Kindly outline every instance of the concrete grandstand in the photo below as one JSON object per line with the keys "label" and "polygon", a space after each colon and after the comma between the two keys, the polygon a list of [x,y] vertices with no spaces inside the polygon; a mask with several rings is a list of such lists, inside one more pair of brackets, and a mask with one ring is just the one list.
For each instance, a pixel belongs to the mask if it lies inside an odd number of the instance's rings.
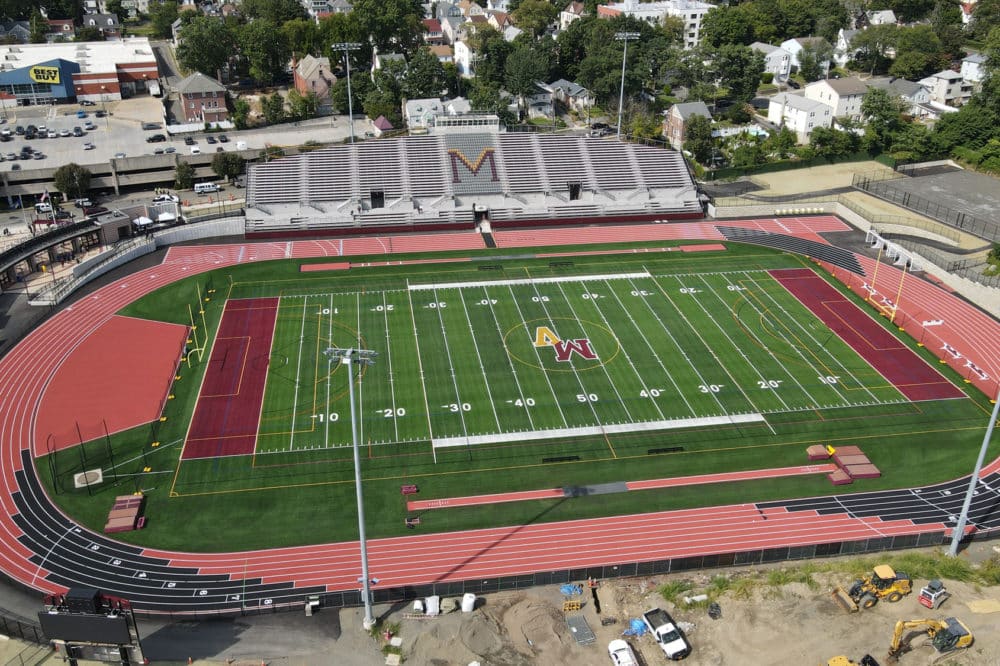
{"label": "concrete grandstand", "polygon": [[464,228],[487,219],[493,226],[572,224],[628,220],[637,221],[700,218],[703,214],[696,186],[679,152],[585,137],[506,133],[502,134],[450,134],[340,145],[250,166],[247,181],[247,236],[256,238],[345,233],[382,229],[402,230]]}

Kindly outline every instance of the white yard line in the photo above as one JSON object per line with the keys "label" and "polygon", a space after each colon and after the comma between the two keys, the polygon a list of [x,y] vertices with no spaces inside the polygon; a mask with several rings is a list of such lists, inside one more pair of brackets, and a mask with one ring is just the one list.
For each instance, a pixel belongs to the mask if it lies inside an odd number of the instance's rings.
{"label": "white yard line", "polygon": [[[631,421],[635,420],[632,416],[625,400],[619,391],[615,382],[611,377],[609,372],[605,363],[601,362],[600,366],[608,381],[615,393],[619,402],[625,411],[627,418]],[[580,319],[569,297],[565,292],[561,284],[558,287],[564,300],[569,306],[574,318],[583,328],[583,320]],[[644,389],[646,388],[644,383],[636,370],[623,346],[609,326],[608,328],[622,352],[628,360]],[[602,319],[607,323],[602,312]],[[575,371],[575,366],[571,360],[570,362],[573,366]],[[659,415],[663,418],[662,411]]]}
{"label": "white yard line", "polygon": [[[331,389],[332,375],[332,365],[328,360],[328,365],[326,375],[326,392],[325,409],[326,413],[324,416],[325,442],[328,448],[330,444],[329,434],[332,393]],[[329,308],[330,312],[328,327],[328,344],[332,346],[333,335],[334,301],[333,295],[329,294],[330,304]]]}
{"label": "white yard line", "polygon": [[[463,309],[473,343],[483,380],[497,427],[498,432],[504,430],[500,423],[492,393],[490,387],[490,382],[485,369],[476,338],[477,338],[475,331],[472,325],[468,310],[460,288],[458,294],[459,299],[463,306]],[[461,402],[459,406],[461,410]]]}
{"label": "white yard line", "polygon": [[601,275],[573,276],[556,276],[533,278],[492,280],[493,281],[478,281],[443,283],[409,284],[408,289],[412,291],[476,287],[526,285],[533,285],[549,283],[578,282],[623,279],[645,278],[650,276],[648,272]]}
{"label": "white yard line", "polygon": [[413,332],[416,349],[416,353],[423,397],[427,422],[428,439],[433,439],[433,433],[426,387],[425,373],[422,367],[422,356],[420,351],[419,338],[419,334],[416,326],[412,298],[412,292],[407,289],[407,295],[411,316],[411,324]]}
{"label": "white yard line", "polygon": [[382,293],[383,312],[385,323],[385,333],[386,349],[385,353],[390,386],[391,398],[394,420],[394,436],[397,441],[399,436],[398,422],[395,417],[396,413],[396,398],[394,386],[394,378],[392,366],[391,342],[389,330],[389,326],[387,302],[384,291]]}
{"label": "white yard line", "polygon": [[[463,402],[457,381],[456,373],[445,326],[443,322],[443,317],[441,313],[441,309],[439,305],[434,308],[437,312],[441,331],[441,335],[445,342],[446,354],[449,366],[449,370],[451,375],[458,408],[463,436],[468,436],[468,430],[464,416],[464,412],[462,408]],[[435,303],[440,304],[437,288],[433,290],[433,296]]]}
{"label": "white yard line", "polygon": [[289,445],[289,451],[294,450],[294,440],[297,429],[295,421],[298,410],[298,399],[303,353],[304,330],[306,318],[306,311],[308,300],[308,295],[303,298],[303,308],[301,316],[301,323],[296,370],[295,385],[293,397],[293,411]]}
{"label": "white yard line", "polygon": [[[513,375],[522,407],[526,414],[531,428],[534,429],[534,423],[531,414],[531,410],[526,401],[524,392],[518,377],[514,362],[505,348],[503,348],[502,353],[506,359]],[[497,317],[487,288],[483,286],[483,291],[486,303],[490,310],[493,319],[502,345],[504,342],[504,334],[500,327],[499,321]]]}
{"label": "white yard line", "polygon": [[[363,381],[360,380],[365,371],[363,365],[359,367],[357,375],[358,413],[358,435],[359,445],[363,445],[364,441],[364,425],[365,423],[363,401]],[[361,316],[360,293],[356,293],[356,300],[357,319],[356,326],[356,349],[362,349],[361,324]],[[348,365],[348,381],[355,381],[355,377],[352,366]],[[396,419],[395,412],[392,417]]]}
{"label": "white yard line", "polygon": [[[553,399],[554,403],[558,410],[565,426],[568,426],[568,422],[562,409],[547,372],[545,371],[543,362],[538,348],[532,345],[541,374],[545,379]],[[522,320],[522,324],[529,338],[534,339],[523,314],[516,296],[513,291],[512,286],[508,285],[508,289],[512,300],[518,312],[518,317]]]}

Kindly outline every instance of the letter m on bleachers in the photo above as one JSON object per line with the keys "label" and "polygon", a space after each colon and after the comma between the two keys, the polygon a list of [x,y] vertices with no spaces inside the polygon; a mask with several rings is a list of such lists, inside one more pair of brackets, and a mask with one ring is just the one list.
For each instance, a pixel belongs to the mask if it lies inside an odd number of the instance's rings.
{"label": "letter m on bleachers", "polygon": [[500,181],[495,161],[494,148],[488,146],[482,150],[473,162],[460,150],[454,148],[447,150],[450,158],[453,179],[453,183],[459,183],[463,182],[462,177],[463,173],[470,173],[476,177],[485,163],[489,163],[491,176],[490,180],[494,182]]}

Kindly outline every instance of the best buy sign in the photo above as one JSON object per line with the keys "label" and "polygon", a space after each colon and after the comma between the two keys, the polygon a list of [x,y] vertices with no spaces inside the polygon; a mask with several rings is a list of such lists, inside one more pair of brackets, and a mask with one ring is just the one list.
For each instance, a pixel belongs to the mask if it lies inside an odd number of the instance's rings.
{"label": "best buy sign", "polygon": [[60,71],[58,67],[40,66],[34,66],[29,69],[29,77],[34,81],[38,83],[57,84],[60,82]]}

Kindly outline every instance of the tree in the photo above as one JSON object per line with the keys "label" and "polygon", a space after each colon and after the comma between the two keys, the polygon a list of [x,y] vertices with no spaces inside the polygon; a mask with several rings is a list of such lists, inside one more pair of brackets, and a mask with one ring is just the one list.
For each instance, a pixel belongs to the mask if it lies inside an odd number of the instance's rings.
{"label": "tree", "polygon": [[322,53],[326,44],[322,37],[320,27],[315,21],[304,19],[295,19],[281,24],[281,31],[285,41],[291,53],[299,59],[309,54],[313,55]]}
{"label": "tree", "polygon": [[704,164],[711,159],[714,147],[712,135],[712,124],[709,118],[700,115],[696,115],[689,118],[686,123],[684,149],[693,155],[694,159],[698,162]]}
{"label": "tree", "polygon": [[763,164],[767,161],[767,152],[763,140],[755,135],[741,134],[735,138],[737,143],[730,153],[732,167],[747,168],[757,166]]}
{"label": "tree", "polygon": [[548,0],[522,0],[512,14],[518,27],[536,38],[543,34],[558,16],[560,10]]}
{"label": "tree", "polygon": [[856,152],[859,140],[857,136],[850,132],[824,127],[816,127],[810,135],[810,145],[814,150],[816,155],[830,159]]}
{"label": "tree", "polygon": [[169,0],[150,0],[148,9],[151,29],[153,38],[167,39],[172,37],[172,23],[178,19],[178,4]]}
{"label": "tree", "polygon": [[809,43],[804,46],[798,54],[799,66],[799,73],[805,78],[807,82],[815,81],[825,76],[832,54],[832,49],[827,43]]}
{"label": "tree", "polygon": [[523,106],[526,96],[536,93],[537,87],[536,82],[545,75],[546,65],[530,47],[522,47],[514,50],[507,59],[505,66],[505,84],[506,90],[517,97]]}
{"label": "tree", "polygon": [[888,4],[888,8],[892,9],[898,20],[907,23],[911,23],[923,19],[928,16],[934,7],[935,0],[891,0]]}
{"label": "tree", "polygon": [[128,12],[124,10],[122,0],[107,0],[105,4],[106,13],[115,15],[121,24],[128,16]]}
{"label": "tree", "polygon": [[267,19],[257,19],[245,25],[240,29],[239,40],[242,55],[246,58],[249,64],[249,74],[254,80],[268,85],[281,75],[290,57],[290,52],[283,33],[276,24]]}
{"label": "tree", "polygon": [[240,7],[244,16],[254,20],[263,19],[281,26],[284,22],[298,19],[304,19],[308,16],[302,4],[297,0],[241,0]]}
{"label": "tree", "polygon": [[416,51],[408,64],[402,83],[402,90],[409,99],[416,99],[434,97],[439,97],[446,88],[444,67],[438,58],[428,48],[424,47]]}
{"label": "tree", "polygon": [[755,95],[765,68],[763,54],[741,45],[724,45],[717,50],[712,61],[718,77],[729,89],[731,97],[736,103],[748,103]]}
{"label": "tree", "polygon": [[267,124],[272,125],[283,123],[286,116],[284,106],[284,100],[279,93],[275,93],[269,96],[262,96],[261,101],[262,113]]}
{"label": "tree", "polygon": [[81,198],[86,195],[89,190],[92,175],[89,170],[75,163],[71,162],[57,168],[53,175],[53,180],[56,188],[63,193],[66,200]]}
{"label": "tree", "polygon": [[738,44],[747,45],[753,42],[755,37],[753,27],[747,11],[743,5],[729,6],[720,6],[709,10],[703,17],[701,27],[701,44],[711,47],[718,47],[725,44]]}
{"label": "tree", "polygon": [[[503,83],[506,60],[513,48],[511,44],[504,39],[503,35],[491,26],[487,26],[475,32],[469,39],[470,46],[477,55],[477,59],[473,67],[476,80],[498,85]],[[574,25],[581,21],[575,21],[570,27]]]}
{"label": "tree", "polygon": [[874,87],[869,89],[862,99],[861,112],[868,124],[868,130],[873,137],[868,143],[869,150],[881,151],[891,145],[893,135],[898,131],[901,125],[902,101],[892,96],[884,89]]}
{"label": "tree", "polygon": [[986,37],[994,28],[1000,26],[1000,0],[979,0],[974,6],[971,26],[974,37],[981,39]]}
{"label": "tree", "polygon": [[912,80],[919,79],[942,69],[950,63],[950,59],[943,51],[941,43],[932,27],[928,25],[921,25],[908,28],[903,28],[898,31],[896,43],[896,58],[888,71],[895,76]]}
{"label": "tree", "polygon": [[288,93],[286,101],[289,108],[289,118],[296,120],[304,120],[312,118],[316,116],[319,105],[319,100],[317,96],[314,92],[310,91],[303,95],[293,88]]}
{"label": "tree", "polygon": [[228,152],[221,152],[214,155],[211,166],[214,173],[221,178],[225,178],[229,182],[233,181],[245,171],[245,161],[239,154]]}
{"label": "tree", "polygon": [[245,129],[248,127],[250,108],[249,102],[243,98],[237,98],[234,103],[234,109],[231,118],[236,129],[240,130]]}
{"label": "tree", "polygon": [[400,100],[396,97],[388,90],[380,88],[376,86],[371,88],[364,96],[362,102],[365,113],[371,118],[386,117],[396,128],[402,125],[401,107]]}
{"label": "tree", "polygon": [[769,137],[766,144],[769,151],[779,159],[785,159],[790,155],[797,143],[796,133],[789,128],[783,126]]}
{"label": "tree", "polygon": [[193,188],[194,183],[194,178],[195,174],[194,169],[190,164],[182,160],[178,160],[176,165],[175,174],[175,189],[181,190]]}
{"label": "tree", "polygon": [[37,9],[30,14],[29,25],[29,39],[30,43],[45,43],[49,27],[46,18]]}
{"label": "tree", "polygon": [[227,23],[215,17],[207,16],[197,16],[185,25],[181,33],[177,53],[180,64],[187,69],[197,71],[213,77],[227,62],[236,49],[235,39],[232,31]]}
{"label": "tree", "polygon": [[96,26],[81,26],[75,30],[73,41],[78,42],[106,41],[106,38],[102,31]]}
{"label": "tree", "polygon": [[399,52],[410,53],[421,44],[424,27],[421,21],[424,14],[420,0],[353,0],[350,14],[356,22],[362,41],[367,42],[370,35],[371,42],[382,52]]}
{"label": "tree", "polygon": [[886,72],[892,60],[887,55],[888,51],[894,48],[898,37],[898,27],[894,25],[877,25],[858,32],[851,40],[851,47],[856,50],[854,61],[856,68],[867,71],[871,74]]}

